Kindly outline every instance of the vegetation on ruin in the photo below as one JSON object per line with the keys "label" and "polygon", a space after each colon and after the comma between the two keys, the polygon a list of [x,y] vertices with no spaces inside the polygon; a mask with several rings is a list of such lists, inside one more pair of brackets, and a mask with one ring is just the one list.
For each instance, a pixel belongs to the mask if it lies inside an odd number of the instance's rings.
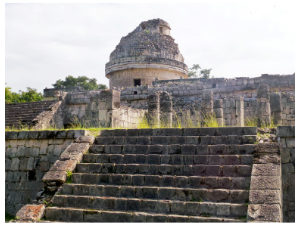
{"label": "vegetation on ruin", "polygon": [[263,121],[260,125],[259,122],[258,118],[254,116],[255,117],[250,118],[246,118],[244,122],[244,126],[248,127],[252,127],[269,128],[275,128],[278,126],[274,123],[273,118],[274,117],[271,117],[271,121],[270,123],[264,122]]}
{"label": "vegetation on ruin", "polygon": [[37,92],[37,89],[35,89],[28,87],[26,92],[24,91],[19,90],[19,93],[13,92],[12,92],[10,87],[5,87],[5,104],[19,103],[26,102],[31,102],[42,101],[44,98],[42,94]]}
{"label": "vegetation on ruin", "polygon": [[16,219],[16,217],[6,212],[5,213],[5,222],[8,222]]}
{"label": "vegetation on ruin", "polygon": [[63,88],[68,88],[81,87],[85,90],[92,90],[107,89],[107,86],[104,84],[97,84],[97,79],[95,78],[91,78],[91,79],[85,76],[78,76],[77,78],[70,75],[63,80],[60,79],[58,80],[53,84],[51,85],[58,89]]}
{"label": "vegetation on ruin", "polygon": [[210,75],[212,69],[202,69],[199,64],[193,64],[193,65],[190,69],[189,67],[188,73],[188,77],[191,78],[204,78],[206,79],[211,78],[215,77]]}
{"label": "vegetation on ruin", "polygon": [[159,127],[154,127],[149,124],[148,118],[146,115],[142,118],[140,119],[138,124],[137,127],[138,129],[149,128],[184,128],[182,127],[190,128],[211,127],[221,127],[218,123],[216,118],[215,115],[205,115],[204,118],[200,117],[197,117],[196,120],[192,120],[191,116],[185,114],[181,116],[177,115],[179,114],[174,113],[173,121],[172,123],[172,127],[169,127],[168,123],[164,120],[160,120],[160,124]]}

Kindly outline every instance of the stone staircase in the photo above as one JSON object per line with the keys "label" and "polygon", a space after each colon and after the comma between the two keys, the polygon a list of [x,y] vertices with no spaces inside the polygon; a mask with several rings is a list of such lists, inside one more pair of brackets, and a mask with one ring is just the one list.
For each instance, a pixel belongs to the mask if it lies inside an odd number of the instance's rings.
{"label": "stone staircase", "polygon": [[90,148],[88,154],[84,155],[82,163],[78,164],[72,176],[72,183],[65,183],[54,196],[52,206],[45,209],[45,220],[72,222],[245,222],[247,213],[251,172],[256,139],[256,128],[248,127],[229,127],[227,128],[196,128],[174,129],[146,129],[110,130],[102,131]]}
{"label": "stone staircase", "polygon": [[5,104],[5,126],[8,127],[13,127],[17,128],[21,125],[32,126],[32,120],[38,116],[39,114],[48,109],[50,105],[51,105],[55,102],[53,101],[40,101],[36,102],[29,102],[23,103],[9,104]]}

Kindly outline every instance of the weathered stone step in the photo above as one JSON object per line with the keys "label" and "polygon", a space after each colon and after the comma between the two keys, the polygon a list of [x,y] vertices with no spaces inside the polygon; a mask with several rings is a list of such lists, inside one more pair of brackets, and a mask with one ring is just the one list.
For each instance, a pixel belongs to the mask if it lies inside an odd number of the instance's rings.
{"label": "weathered stone step", "polygon": [[97,145],[162,145],[177,144],[181,145],[188,144],[195,144],[208,145],[231,144],[254,144],[257,140],[257,135],[229,135],[227,136],[126,136],[128,137],[120,136],[107,136],[97,137],[94,144]]}
{"label": "weathered stone step", "polygon": [[67,208],[49,207],[45,209],[45,216],[47,220],[55,221],[72,222],[236,222],[238,223],[246,221],[245,218],[241,219],[232,217],[213,217],[209,215],[203,216],[191,216],[168,214],[170,215],[147,213],[143,212],[139,212],[113,211],[106,211],[86,209],[72,208]]}
{"label": "weathered stone step", "polygon": [[131,186],[98,185],[70,184],[64,184],[61,188],[56,195],[74,195],[97,196],[124,197],[129,198],[138,198],[153,199],[168,200],[191,201],[206,201],[217,202],[240,203],[247,203],[249,199],[249,191],[247,190],[214,189],[202,189],[163,187]]}
{"label": "weathered stone step", "polygon": [[248,165],[169,165],[165,164],[161,165],[153,164],[125,164],[103,163],[82,163],[77,165],[76,169],[78,173],[111,173],[140,174],[157,175],[192,176],[217,176],[240,177],[251,177],[252,166]]}
{"label": "weathered stone step", "polygon": [[100,136],[216,136],[239,135],[257,135],[257,127],[222,127],[214,128],[208,127],[210,128],[172,128],[150,129],[127,129],[103,130],[100,132]]}
{"label": "weathered stone step", "polygon": [[224,203],[206,202],[199,202],[168,200],[158,200],[135,198],[125,198],[109,197],[87,196],[83,196],[55,195],[52,201],[52,205],[60,207],[70,207],[88,209],[104,210],[125,211],[132,211],[145,212],[159,214],[173,214],[195,216],[200,216],[204,214],[214,216],[225,216],[238,217],[247,215],[247,211],[248,205],[243,203],[243,204]]}
{"label": "weathered stone step", "polygon": [[169,164],[176,165],[174,164],[183,165],[195,165],[199,164],[214,165],[252,165],[253,161],[253,155],[184,155],[180,154],[172,155],[149,154],[144,155],[140,154],[84,154],[83,157],[83,163],[104,163],[127,164],[131,163],[144,164]]}
{"label": "weathered stone step", "polygon": [[136,186],[144,186],[167,187],[196,188],[221,189],[249,189],[250,185],[250,177],[221,177],[213,176],[209,177],[195,176],[179,176],[161,175],[163,176],[155,175],[139,175],[117,174],[94,174],[74,173],[72,176],[73,183],[78,184],[90,184],[94,185],[99,184],[121,185]]}
{"label": "weathered stone step", "polygon": [[172,154],[195,155],[193,154],[200,155],[232,155],[247,154],[251,154],[255,153],[255,145],[251,144],[237,145],[239,144],[230,144],[224,145],[226,144],[212,145],[199,145],[189,144],[181,145],[177,144],[163,145],[112,145],[109,144],[105,145],[92,145],[89,149],[89,153],[98,154],[166,154]]}

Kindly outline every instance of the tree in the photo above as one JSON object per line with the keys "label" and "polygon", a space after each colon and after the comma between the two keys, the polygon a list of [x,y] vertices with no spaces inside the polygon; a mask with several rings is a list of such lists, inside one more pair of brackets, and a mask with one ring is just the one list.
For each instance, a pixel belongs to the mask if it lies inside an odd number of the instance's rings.
{"label": "tree", "polygon": [[31,102],[39,101],[43,100],[44,96],[43,98],[42,93],[38,93],[37,90],[29,87],[27,87],[27,92],[21,91],[20,89],[19,93],[11,92],[11,88],[9,87],[5,87],[5,103],[8,104],[14,103]]}
{"label": "tree", "polygon": [[198,64],[193,64],[192,68],[189,68],[188,75],[189,78],[204,78],[209,79],[207,78],[212,78],[215,76],[210,76],[210,73],[212,69],[201,69],[200,65]]}
{"label": "tree", "polygon": [[70,75],[66,77],[65,80],[57,80],[55,84],[53,84],[51,85],[58,89],[61,88],[70,88],[79,86],[83,88],[85,90],[92,90],[107,89],[107,86],[104,84],[97,84],[97,79],[94,78],[90,79],[88,77],[84,76],[79,76],[76,78]]}

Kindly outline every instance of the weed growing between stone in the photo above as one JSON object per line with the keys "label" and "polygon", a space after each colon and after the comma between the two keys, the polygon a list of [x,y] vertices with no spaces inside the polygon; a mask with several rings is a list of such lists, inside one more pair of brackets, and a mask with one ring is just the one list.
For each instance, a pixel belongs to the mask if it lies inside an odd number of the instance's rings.
{"label": "weed growing between stone", "polygon": [[65,172],[67,172],[67,176],[66,183],[72,183],[72,172],[68,170]]}

